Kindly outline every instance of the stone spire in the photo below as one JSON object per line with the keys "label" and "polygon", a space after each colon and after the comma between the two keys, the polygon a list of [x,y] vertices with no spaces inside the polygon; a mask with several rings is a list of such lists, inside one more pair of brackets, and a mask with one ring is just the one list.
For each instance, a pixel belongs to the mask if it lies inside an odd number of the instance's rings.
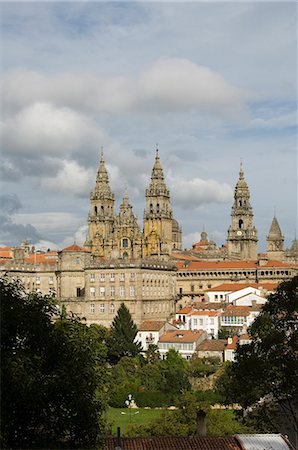
{"label": "stone spire", "polygon": [[101,198],[105,197],[110,198],[114,200],[114,194],[112,193],[110,188],[108,174],[105,165],[105,163],[103,155],[103,150],[102,148],[99,167],[97,172],[96,183],[95,188],[93,192],[94,195],[97,195],[97,198]]}
{"label": "stone spire", "polygon": [[280,259],[283,255],[279,253],[284,251],[284,237],[282,233],[278,222],[276,217],[274,215],[269,232],[269,233],[267,237],[267,250],[269,259],[276,258],[276,259]]}
{"label": "stone spire", "polygon": [[237,259],[257,259],[257,231],[253,224],[253,211],[250,202],[250,195],[249,188],[244,176],[242,161],[240,165],[239,178],[235,186],[234,197],[234,201],[231,214],[232,220],[231,226],[229,227],[227,240],[229,257]]}

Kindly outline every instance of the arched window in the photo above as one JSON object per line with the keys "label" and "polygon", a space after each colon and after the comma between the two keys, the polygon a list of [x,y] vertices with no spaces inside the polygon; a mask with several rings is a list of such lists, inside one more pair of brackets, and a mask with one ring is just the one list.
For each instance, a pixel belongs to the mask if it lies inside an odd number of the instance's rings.
{"label": "arched window", "polygon": [[122,246],[123,248],[127,248],[128,246],[128,239],[127,238],[123,238],[122,241]]}
{"label": "arched window", "polygon": [[97,206],[95,206],[94,209],[95,214],[97,215]]}
{"label": "arched window", "polygon": [[153,213],[153,205],[154,204],[150,203],[150,213]]}
{"label": "arched window", "polygon": [[242,200],[240,198],[239,203],[239,207],[242,207]]}
{"label": "arched window", "polygon": [[240,219],[239,222],[239,228],[242,229],[243,229],[244,224],[242,219]]}
{"label": "arched window", "polygon": [[161,212],[160,211],[160,206],[158,202],[156,206],[157,213]]}

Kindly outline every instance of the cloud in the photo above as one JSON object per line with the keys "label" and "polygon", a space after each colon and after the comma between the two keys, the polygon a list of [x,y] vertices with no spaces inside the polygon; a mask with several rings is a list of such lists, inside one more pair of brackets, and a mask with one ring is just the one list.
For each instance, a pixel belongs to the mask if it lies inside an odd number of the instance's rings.
{"label": "cloud", "polygon": [[[74,74],[69,73],[59,74],[49,74],[21,69],[7,72],[4,77],[3,102],[5,111],[14,111],[34,103],[51,103],[55,105],[75,109],[109,113],[123,113],[132,112],[139,113],[167,111],[172,112],[193,109],[201,111],[211,111],[216,115],[226,114],[235,118],[235,111],[244,111],[248,94],[237,88],[227,81],[218,73],[205,66],[201,66],[187,59],[169,58],[155,61],[149,68],[134,76],[97,76],[86,73]],[[57,121],[58,130],[63,131]],[[65,110],[60,113],[65,115]]]}
{"label": "cloud", "polygon": [[231,201],[233,193],[232,189],[228,184],[219,182],[211,179],[207,180],[204,180],[200,178],[193,178],[188,180],[174,176],[169,173],[167,178],[174,204],[183,208],[197,208],[204,204],[215,203],[225,203]]}
{"label": "cloud", "polygon": [[45,177],[41,179],[41,187],[49,190],[61,192],[68,192],[83,197],[89,194],[90,186],[93,181],[94,175],[92,170],[86,169],[78,164],[76,161],[71,161],[63,160],[63,167],[60,169],[55,177]]}
{"label": "cloud", "polygon": [[29,224],[20,223],[20,224],[16,223],[15,218],[16,213],[22,206],[22,205],[18,197],[14,194],[2,194],[0,197],[0,243],[8,245],[17,245],[21,243],[24,239],[27,239],[34,242],[42,237],[33,225]]}
{"label": "cloud", "polygon": [[24,108],[4,121],[1,128],[2,140],[3,149],[13,155],[32,156],[50,155],[58,157],[70,155],[84,151],[89,148],[99,144],[104,137],[102,132],[91,119],[67,107],[57,107],[52,104],[43,102],[36,102]]}
{"label": "cloud", "polygon": [[265,119],[266,118],[257,118],[253,119],[249,125],[250,128],[257,128],[270,129],[274,128],[277,129],[281,129],[291,127],[296,127],[297,125],[297,113],[298,112],[294,111],[286,114],[281,115]]}

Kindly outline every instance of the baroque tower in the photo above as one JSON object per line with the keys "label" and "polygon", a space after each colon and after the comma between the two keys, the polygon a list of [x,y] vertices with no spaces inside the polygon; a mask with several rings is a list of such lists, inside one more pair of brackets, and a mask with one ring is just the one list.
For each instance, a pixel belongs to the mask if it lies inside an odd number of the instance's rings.
{"label": "baroque tower", "polygon": [[277,220],[275,216],[274,215],[267,239],[267,251],[268,259],[275,260],[282,260],[284,255],[284,236],[283,236],[279,225]]}
{"label": "baroque tower", "polygon": [[231,212],[232,222],[228,230],[227,244],[229,257],[232,259],[257,260],[258,255],[257,246],[258,239],[257,235],[257,231],[253,224],[253,212],[250,203],[250,195],[248,186],[244,178],[244,171],[241,163],[239,175],[239,179],[236,185],[234,193],[234,203],[232,207],[232,214]]}
{"label": "baroque tower", "polygon": [[104,256],[109,255],[113,246],[112,236],[114,219],[114,195],[110,188],[108,175],[103,157],[103,152],[102,152],[94,190],[90,193],[90,212],[88,218],[89,235],[88,238],[84,245],[91,250],[91,253],[97,256]]}
{"label": "baroque tower", "polygon": [[144,256],[158,256],[168,254],[174,249],[181,250],[181,230],[177,221],[173,217],[169,191],[165,183],[163,171],[160,161],[158,150],[156,150],[155,162],[152,171],[150,184],[146,191],[146,207],[144,213],[144,237],[145,241]]}

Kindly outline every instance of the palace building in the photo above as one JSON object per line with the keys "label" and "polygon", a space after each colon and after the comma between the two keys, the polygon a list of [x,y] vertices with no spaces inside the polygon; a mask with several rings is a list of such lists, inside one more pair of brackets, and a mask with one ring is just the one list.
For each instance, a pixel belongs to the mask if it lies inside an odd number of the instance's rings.
{"label": "palace building", "polygon": [[253,222],[253,215],[248,184],[245,179],[242,163],[235,189],[231,215],[231,224],[227,232],[227,243],[217,248],[215,241],[209,241],[206,231],[202,232],[201,239],[188,250],[182,250],[182,230],[173,214],[169,191],[166,185],[158,150],[157,150],[149,184],[145,193],[145,206],[142,230],[138,222],[126,191],[117,213],[114,208],[115,197],[110,185],[104,159],[101,155],[94,188],[90,195],[90,211],[88,217],[88,236],[83,247],[75,244],[60,251],[36,252],[26,241],[19,247],[0,247],[0,271],[13,279],[20,279],[27,291],[37,291],[43,294],[55,294],[61,304],[68,310],[86,319],[87,323],[98,323],[106,326],[110,325],[121,303],[125,303],[138,326],[144,321],[173,319],[178,307],[192,304],[202,299],[207,291],[223,284],[259,284],[278,283],[298,274],[298,242],[294,240],[292,247],[284,251],[284,239],[276,217],[274,217],[267,237],[267,254],[257,254],[258,234]]}

